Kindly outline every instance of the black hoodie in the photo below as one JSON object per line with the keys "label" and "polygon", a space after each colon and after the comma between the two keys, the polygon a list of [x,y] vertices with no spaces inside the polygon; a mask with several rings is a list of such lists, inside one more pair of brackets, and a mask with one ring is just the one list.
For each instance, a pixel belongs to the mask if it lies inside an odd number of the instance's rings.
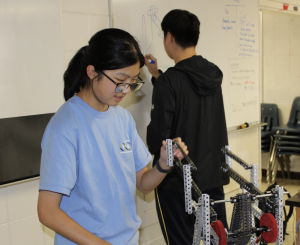
{"label": "black hoodie", "polygon": [[[159,157],[162,140],[181,137],[183,142],[188,146],[189,156],[198,168],[197,171],[192,173],[192,177],[202,192],[203,191],[219,187],[229,183],[229,177],[221,171],[221,166],[225,161],[225,156],[221,152],[221,148],[228,144],[225,116],[221,86],[223,75],[220,69],[215,65],[200,56],[193,56],[193,57],[180,61],[173,67],[168,69],[165,73],[161,74],[157,80],[151,79],[154,86],[152,100],[151,121],[147,128],[147,143],[151,154],[155,155],[154,164]],[[183,179],[178,172],[174,170],[168,174],[159,187],[171,189],[183,192]]]}

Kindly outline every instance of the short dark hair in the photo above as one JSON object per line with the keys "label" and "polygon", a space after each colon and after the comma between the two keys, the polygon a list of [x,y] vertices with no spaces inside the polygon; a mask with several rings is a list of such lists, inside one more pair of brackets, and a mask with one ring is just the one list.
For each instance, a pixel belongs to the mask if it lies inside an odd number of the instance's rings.
{"label": "short dark hair", "polygon": [[88,65],[94,66],[95,70],[98,74],[104,70],[114,70],[124,68],[135,64],[140,63],[140,67],[144,67],[144,57],[140,50],[137,40],[126,31],[114,28],[108,28],[98,32],[90,38],[89,45],[81,48],[70,61],[67,69],[64,74],[64,96],[66,101],[86,85],[89,85],[90,80],[86,72],[86,69]]}
{"label": "short dark hair", "polygon": [[195,47],[198,42],[200,31],[200,22],[197,16],[185,10],[176,9],[169,11],[163,19],[161,25],[162,29],[164,33],[164,38],[169,31],[174,37],[177,44],[183,48],[191,47]]}

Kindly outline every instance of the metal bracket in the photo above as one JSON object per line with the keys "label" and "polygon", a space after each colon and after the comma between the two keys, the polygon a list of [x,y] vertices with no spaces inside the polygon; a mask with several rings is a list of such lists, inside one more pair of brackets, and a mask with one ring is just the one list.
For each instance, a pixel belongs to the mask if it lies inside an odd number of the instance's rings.
{"label": "metal bracket", "polygon": [[191,177],[191,166],[189,165],[183,165],[183,172],[184,184],[185,202],[185,211],[189,213],[187,214],[192,214],[193,210],[192,209],[192,195],[191,188],[192,184]]}
{"label": "metal bracket", "polygon": [[171,167],[173,167],[173,163],[174,159],[173,152],[172,140],[170,139],[166,139],[166,147],[167,161],[167,165]]}

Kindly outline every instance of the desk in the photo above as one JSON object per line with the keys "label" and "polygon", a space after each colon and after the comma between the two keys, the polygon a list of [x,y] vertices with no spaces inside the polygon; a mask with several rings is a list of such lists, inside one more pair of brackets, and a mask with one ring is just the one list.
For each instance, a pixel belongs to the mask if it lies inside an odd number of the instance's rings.
{"label": "desk", "polygon": [[296,223],[300,218],[300,195],[299,193],[294,196],[290,198],[285,201],[285,204],[291,206],[295,206],[296,212]]}

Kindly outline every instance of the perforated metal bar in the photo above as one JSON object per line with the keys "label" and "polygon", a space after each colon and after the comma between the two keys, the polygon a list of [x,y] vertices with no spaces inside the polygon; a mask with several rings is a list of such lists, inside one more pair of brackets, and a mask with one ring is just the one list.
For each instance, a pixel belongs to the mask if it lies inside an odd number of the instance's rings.
{"label": "perforated metal bar", "polygon": [[[252,227],[255,227],[255,217],[257,217],[260,221],[260,218],[263,213],[258,207],[258,201],[256,200],[251,204],[252,218],[251,216],[252,220]],[[257,245],[256,241],[258,237],[257,237],[256,233],[255,233],[251,235],[250,241],[250,245]]]}
{"label": "perforated metal bar", "polygon": [[192,202],[191,181],[191,169],[190,165],[184,165],[183,168],[184,187],[185,199],[185,210],[188,214],[192,214],[193,210],[192,209]]}
{"label": "perforated metal bar", "polygon": [[278,237],[275,244],[278,245],[283,245],[283,209],[284,205],[283,200],[283,187],[277,186],[276,184],[275,189],[279,197],[275,198],[276,203],[275,212],[275,217],[277,222],[278,228]]}
{"label": "perforated metal bar", "polygon": [[[198,200],[202,195],[202,193],[193,179],[191,180],[192,184],[192,195],[194,198],[194,200]],[[184,166],[181,161],[176,160],[174,166],[176,170],[182,177],[183,173],[183,166]],[[215,211],[211,206],[210,208],[210,212],[211,218],[210,216],[211,222],[213,222],[217,220],[217,215]]]}
{"label": "perforated metal bar", "polygon": [[246,169],[247,170],[253,168],[250,165],[241,159],[236,155],[231,152],[230,150],[223,147],[221,150],[222,150],[222,152],[231,158],[244,167],[244,169]]}
{"label": "perforated metal bar", "polygon": [[251,206],[252,212],[254,216],[260,220],[262,215],[265,213],[254,204],[252,202]]}
{"label": "perforated metal bar", "polygon": [[[257,245],[256,241],[257,239],[257,238],[256,234],[252,234],[250,238],[250,240],[249,244],[252,245]],[[255,223],[253,218],[252,223],[252,227],[255,227]]]}
{"label": "perforated metal bar", "polygon": [[174,141],[173,143],[175,146],[176,147],[180,150],[185,159],[191,166],[192,169],[193,167],[193,170],[197,170],[197,168],[193,162],[189,157],[183,150],[177,141]]}
{"label": "perforated metal bar", "polygon": [[251,183],[257,188],[259,187],[258,182],[258,165],[256,164],[251,164],[251,168],[252,167],[250,171],[251,171]]}
{"label": "perforated metal bar", "polygon": [[[223,164],[221,167],[222,170],[226,173],[233,179],[238,183],[240,184],[240,188],[245,190],[252,194],[258,195],[262,195],[263,193],[255,186],[240,175],[226,164]],[[269,198],[267,197],[262,200],[259,202],[264,202],[266,205],[269,212],[275,213],[275,203]],[[224,148],[222,148],[222,152],[231,157],[235,157],[238,158],[230,151]]]}
{"label": "perforated metal bar", "polygon": [[[262,195],[263,193],[256,187],[251,183],[244,178],[235,171],[227,166],[225,163],[221,168],[225,172],[234,180],[238,183],[240,184],[240,188],[244,189],[250,193],[253,194],[258,195]],[[266,197],[264,200],[266,204],[268,209],[273,210],[275,204],[270,198]]]}
{"label": "perforated metal bar", "polygon": [[200,207],[202,207],[202,213],[203,231],[203,245],[210,245],[210,200],[209,195],[205,194],[202,194],[202,200],[204,204]]}
{"label": "perforated metal bar", "polygon": [[210,232],[213,238],[211,239],[211,243],[214,245],[219,245],[219,240],[220,240],[218,236],[212,227],[210,225]]}
{"label": "perforated metal bar", "polygon": [[[196,210],[196,219],[194,228],[193,245],[199,245],[202,237],[201,238],[202,228],[202,205],[200,206],[198,206]],[[202,203],[202,195],[198,200],[199,203]]]}
{"label": "perforated metal bar", "polygon": [[[203,245],[210,245],[210,233],[211,229],[210,222],[210,202],[209,195],[205,194],[202,194],[202,195],[199,199],[197,207],[196,216],[196,220],[195,224],[193,241],[193,245],[198,245],[200,244],[200,240],[203,240]],[[201,235],[202,232],[202,237]]]}
{"label": "perforated metal bar", "polygon": [[167,161],[167,165],[171,167],[173,166],[173,162],[174,158],[173,153],[173,149],[172,140],[170,139],[166,139],[166,147]]}
{"label": "perforated metal bar", "polygon": [[[250,175],[251,182],[256,188],[260,187],[258,185],[258,176],[257,171],[258,167],[257,164],[251,164]],[[255,227],[255,218],[253,217],[256,217],[254,213],[255,211],[257,215],[258,214],[259,214],[258,202],[256,199],[255,202],[251,204],[252,212],[251,219],[252,227]],[[256,244],[257,237],[255,233],[251,235],[250,240],[250,245],[256,245],[257,243]]]}
{"label": "perforated metal bar", "polygon": [[[232,168],[232,160],[226,153],[225,156],[225,160],[227,165],[231,168]],[[226,149],[231,152],[232,151],[232,147],[228,145],[224,147],[226,148]]]}

